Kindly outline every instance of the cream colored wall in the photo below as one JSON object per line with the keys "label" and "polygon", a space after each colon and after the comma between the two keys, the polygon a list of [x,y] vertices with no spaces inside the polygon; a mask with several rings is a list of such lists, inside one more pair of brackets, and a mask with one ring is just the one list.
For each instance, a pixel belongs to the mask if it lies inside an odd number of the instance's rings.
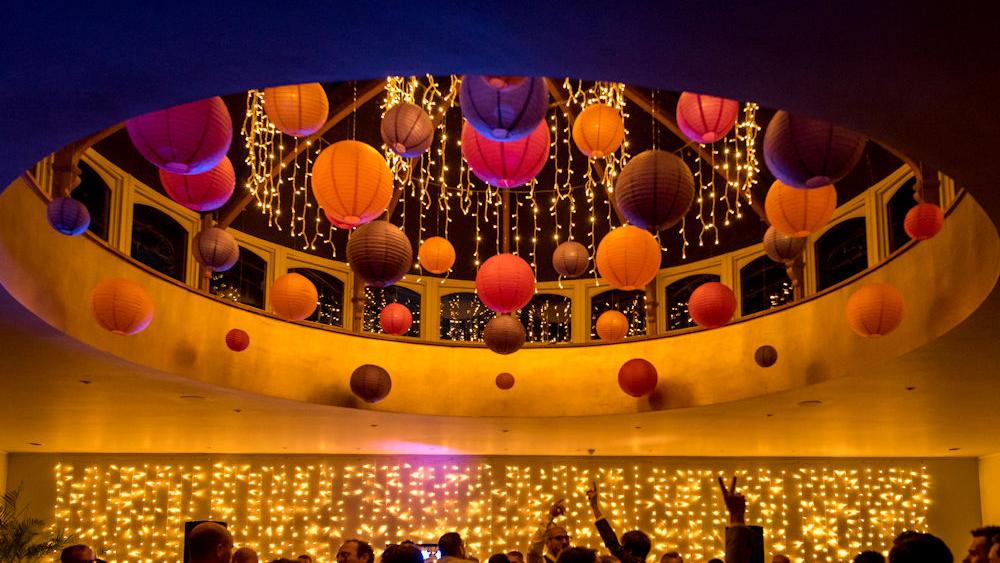
{"label": "cream colored wall", "polygon": [[984,523],[992,525],[1000,525],[1000,453],[979,458],[979,479],[981,495],[982,519]]}
{"label": "cream colored wall", "polygon": [[8,456],[7,452],[0,451],[0,491],[6,491],[7,470]]}

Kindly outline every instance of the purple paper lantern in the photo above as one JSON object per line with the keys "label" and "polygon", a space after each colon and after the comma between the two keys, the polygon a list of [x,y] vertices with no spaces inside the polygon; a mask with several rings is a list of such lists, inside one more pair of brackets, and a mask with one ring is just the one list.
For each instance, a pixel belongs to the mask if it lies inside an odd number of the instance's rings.
{"label": "purple paper lantern", "polygon": [[87,230],[91,221],[89,211],[83,203],[70,197],[57,197],[47,206],[47,218],[51,227],[59,233],[70,236],[76,236]]}
{"label": "purple paper lantern", "polygon": [[797,188],[817,188],[836,183],[850,173],[862,156],[867,140],[864,136],[848,129],[826,122],[806,117],[789,114],[785,111],[777,111],[767,127],[764,142],[764,156],[766,165],[772,174],[786,185]]}
{"label": "purple paper lantern", "polygon": [[462,79],[460,94],[460,104],[462,112],[467,121],[481,134],[496,141],[513,141],[529,135],[544,118],[548,108],[548,95],[544,77],[534,77],[504,81],[502,85],[490,77],[479,75],[465,75]]}
{"label": "purple paper lantern", "polygon": [[234,237],[226,230],[216,227],[210,227],[200,232],[193,241],[192,248],[195,259],[210,272],[223,272],[232,268],[239,259],[239,246]]}

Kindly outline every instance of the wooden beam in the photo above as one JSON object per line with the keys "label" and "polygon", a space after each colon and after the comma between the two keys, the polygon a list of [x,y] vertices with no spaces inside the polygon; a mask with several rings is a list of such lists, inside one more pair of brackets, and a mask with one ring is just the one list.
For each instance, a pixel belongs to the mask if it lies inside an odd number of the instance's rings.
{"label": "wooden beam", "polygon": [[79,162],[85,151],[97,143],[118,131],[124,127],[124,122],[111,127],[74,142],[55,152],[53,156],[52,170],[53,174],[52,185],[52,193],[53,197],[69,196],[72,191],[80,184],[80,173]]}

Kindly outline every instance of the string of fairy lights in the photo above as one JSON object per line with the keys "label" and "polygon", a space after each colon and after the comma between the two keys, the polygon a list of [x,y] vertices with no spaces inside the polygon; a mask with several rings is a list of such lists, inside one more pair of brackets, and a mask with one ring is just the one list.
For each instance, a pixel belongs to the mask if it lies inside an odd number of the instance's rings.
{"label": "string of fairy lights", "polygon": [[764,528],[769,551],[788,554],[794,559],[825,562],[842,561],[864,549],[885,550],[902,530],[926,528],[932,488],[931,476],[920,465],[872,466],[833,462],[780,468],[757,465],[725,469],[660,462],[620,463],[582,460],[578,463],[540,461],[491,463],[483,460],[406,461],[393,459],[295,458],[280,464],[218,460],[201,463],[61,463],[54,466],[56,495],[54,524],[95,548],[98,556],[111,562],[157,562],[177,558],[182,548],[181,532],[185,521],[206,519],[226,521],[236,545],[253,547],[266,559],[310,553],[319,561],[331,561],[330,552],[345,537],[368,539],[376,549],[408,539],[421,543],[435,541],[444,531],[458,531],[466,540],[469,554],[483,559],[500,550],[526,549],[551,501],[565,497],[568,511],[564,521],[574,544],[603,550],[583,492],[593,479],[600,483],[605,513],[621,532],[640,527],[653,539],[653,557],[675,549],[687,560],[723,556],[726,515],[718,495],[716,477],[736,474],[749,502],[748,520]]}

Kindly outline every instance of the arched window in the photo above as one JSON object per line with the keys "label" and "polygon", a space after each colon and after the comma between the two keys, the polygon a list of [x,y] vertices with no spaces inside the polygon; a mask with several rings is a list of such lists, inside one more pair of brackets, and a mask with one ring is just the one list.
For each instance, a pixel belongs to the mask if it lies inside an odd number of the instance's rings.
{"label": "arched window", "polygon": [[264,309],[265,297],[265,285],[267,277],[267,264],[266,260],[244,247],[240,247],[240,255],[236,264],[230,269],[225,272],[213,274],[210,281],[210,292],[220,297],[260,309]]}
{"label": "arched window", "polygon": [[740,269],[741,303],[742,315],[748,315],[781,305],[793,300],[794,295],[791,281],[783,264],[776,262],[765,256],[761,256],[745,265]]}
{"label": "arched window", "polygon": [[836,284],[866,269],[868,265],[865,218],[860,217],[843,221],[830,229],[816,241],[815,246],[817,281],[817,290],[823,290]]}
{"label": "arched window", "polygon": [[597,339],[596,322],[600,314],[610,309],[614,309],[623,313],[629,321],[629,327],[628,336],[644,335],[646,331],[645,290],[626,291],[613,289],[599,294],[591,298],[591,339]]}
{"label": "arched window", "polygon": [[529,303],[520,313],[519,318],[526,330],[528,342],[566,342],[570,340],[571,336],[572,301],[570,297],[550,294],[536,294]]}
{"label": "arched window", "polygon": [[887,206],[887,212],[889,227],[888,231],[889,237],[889,251],[894,252],[911,239],[904,229],[904,223],[905,217],[909,210],[917,204],[915,197],[914,187],[916,183],[916,178],[912,178],[898,188],[889,200]]}
{"label": "arched window", "polygon": [[687,305],[692,292],[699,286],[705,283],[720,281],[720,276],[712,274],[697,274],[680,279],[669,284],[665,289],[665,298],[667,317],[667,330],[676,330],[696,326],[695,322],[689,317]]}
{"label": "arched window", "polygon": [[134,206],[132,229],[131,256],[138,261],[163,274],[181,281],[185,280],[188,245],[188,233],[179,223],[165,213],[153,207],[139,204]]}
{"label": "arched window", "polygon": [[365,295],[363,327],[365,331],[375,333],[382,333],[380,322],[380,315],[383,308],[392,303],[400,303],[409,309],[413,318],[413,323],[408,331],[402,336],[415,337],[420,337],[420,315],[421,297],[419,293],[401,286],[394,285],[385,288],[371,287],[365,287]]}
{"label": "arched window", "polygon": [[84,162],[80,162],[79,167],[81,171],[81,182],[72,192],[72,197],[85,205],[90,213],[91,221],[88,230],[103,240],[108,241],[110,214],[111,191],[109,187],[95,170]]}
{"label": "arched window", "polygon": [[484,305],[475,293],[471,292],[450,293],[440,299],[440,336],[441,340],[458,341],[482,341],[482,332],[486,323],[496,315]]}
{"label": "arched window", "polygon": [[312,315],[305,320],[338,327],[343,327],[343,311],[344,283],[336,277],[326,272],[308,268],[295,268],[289,270],[289,273],[297,273],[309,279],[316,287],[319,295],[318,306]]}

